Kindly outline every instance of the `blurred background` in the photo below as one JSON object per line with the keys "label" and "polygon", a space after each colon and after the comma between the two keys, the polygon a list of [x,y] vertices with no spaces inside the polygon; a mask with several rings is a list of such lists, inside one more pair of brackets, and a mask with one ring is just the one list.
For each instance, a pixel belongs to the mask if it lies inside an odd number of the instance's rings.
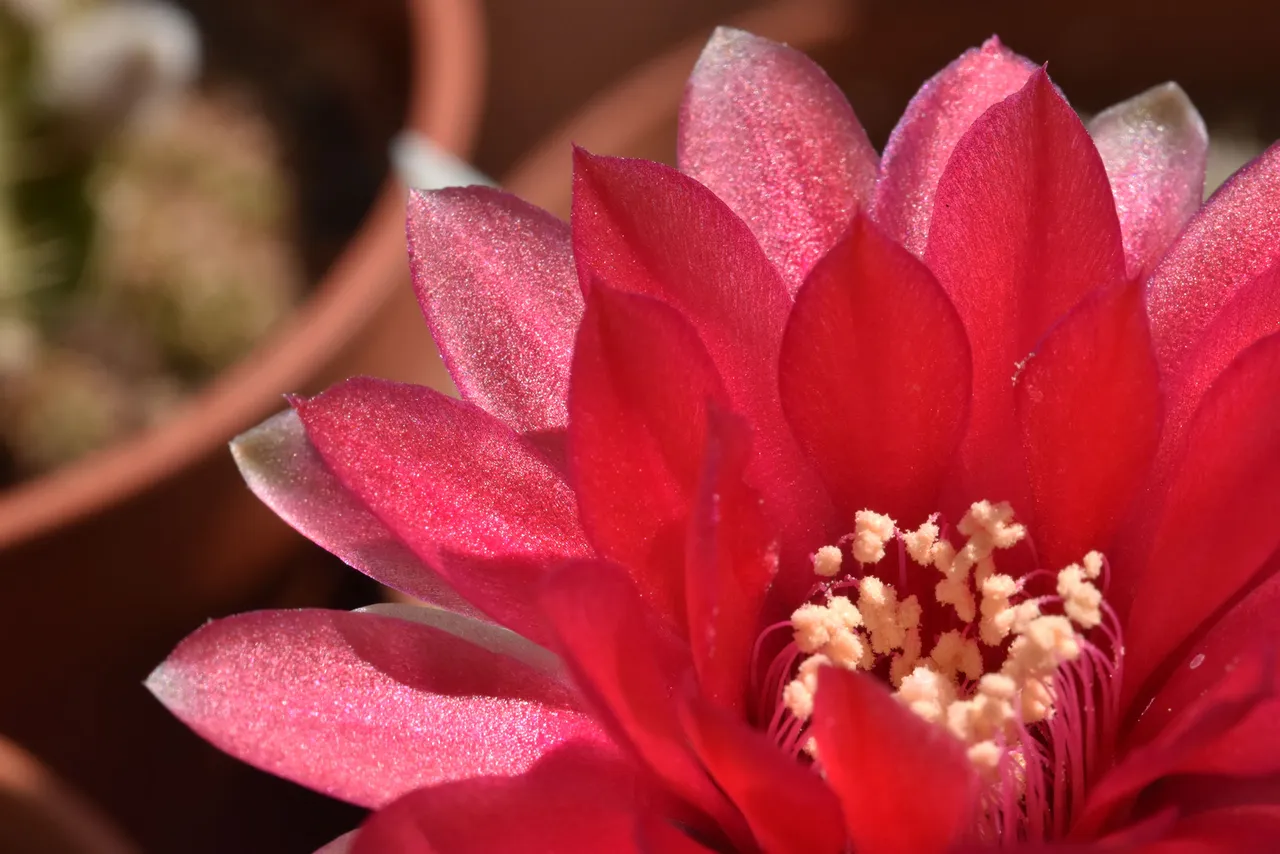
{"label": "blurred background", "polygon": [[255,607],[358,607],[382,596],[378,587],[295,535],[254,500],[235,473],[224,443],[282,406],[284,392],[313,392],[344,376],[367,373],[449,387],[410,292],[403,236],[403,192],[387,156],[394,136],[407,127],[556,214],[567,214],[570,141],[599,152],[671,160],[682,84],[713,24],[732,23],[809,51],[843,87],[878,148],[917,86],[961,52],[994,34],[1048,69],[1079,111],[1091,113],[1167,79],[1182,83],[1215,133],[1210,180],[1215,183],[1280,135],[1279,7],[1261,2],[1081,0],[1068,4],[900,0],[213,0],[0,0],[0,852],[309,852],[358,823],[362,813],[231,761],[189,733],[145,692],[141,681],[179,639],[206,620]]}

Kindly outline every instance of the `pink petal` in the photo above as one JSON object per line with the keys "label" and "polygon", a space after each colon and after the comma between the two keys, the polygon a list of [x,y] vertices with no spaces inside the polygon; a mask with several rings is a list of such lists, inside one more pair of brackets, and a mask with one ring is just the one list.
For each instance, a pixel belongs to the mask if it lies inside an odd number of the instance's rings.
{"label": "pink petal", "polygon": [[408,232],[415,290],[449,371],[463,398],[481,407],[517,432],[561,428],[567,423],[566,397],[574,334],[583,309],[572,258],[568,226],[552,215],[509,194],[491,188],[473,187],[411,193]]}
{"label": "pink petal", "polygon": [[231,452],[248,486],[262,501],[298,531],[360,571],[386,585],[442,607],[475,616],[479,613],[375,516],[354,494],[346,490],[325,464],[306,435],[297,413],[291,410],[278,414],[236,438],[231,444]]}
{"label": "pink petal", "polygon": [[1197,758],[1209,753],[1262,703],[1275,695],[1276,668],[1273,650],[1252,650],[1237,661],[1235,667],[1166,726],[1155,740],[1129,752],[1117,766],[1107,772],[1090,791],[1083,814],[1072,824],[1071,833],[1075,838],[1091,839],[1104,827],[1123,820],[1144,789],[1163,778],[1221,769],[1198,767]]}
{"label": "pink petal", "polygon": [[[750,484],[760,490],[784,533],[783,552],[797,559],[783,564],[798,566],[807,553],[828,540],[831,510],[823,488],[801,453],[783,417],[778,397],[778,352],[791,301],[781,279],[742,220],[700,183],[667,167],[646,161],[596,157],[578,150],[575,165],[573,229],[575,254],[584,287],[597,280],[618,290],[655,297],[678,311],[694,327],[724,383],[734,410],[746,417],[756,434]],[[788,594],[800,595],[811,585],[806,571],[779,581]]]}
{"label": "pink petal", "polygon": [[424,785],[487,774],[518,775],[552,747],[575,740],[608,744],[593,719],[578,710],[577,696],[554,673],[505,652],[523,648],[499,628],[441,611],[435,627],[373,614],[303,610],[253,612],[209,623],[185,639],[147,680],[147,687],[178,717],[216,746],[256,766],[332,796],[365,806],[377,806]]}
{"label": "pink petal", "polygon": [[702,475],[689,527],[685,561],[690,646],[702,693],[744,718],[748,678],[765,595],[778,569],[776,542],[757,493],[745,485],[743,478],[750,454],[749,431],[737,417],[713,410],[710,414]]}
{"label": "pink petal", "polygon": [[675,638],[644,602],[622,568],[599,561],[570,564],[551,577],[540,600],[557,635],[557,648],[583,691],[620,744],[628,744],[673,793],[698,807],[739,839],[749,839],[730,805],[718,791],[687,742],[679,712],[681,700],[678,689],[693,675],[689,649]]}
{"label": "pink petal", "polygon": [[1090,297],[1049,333],[1017,377],[1015,393],[1032,488],[1037,552],[1041,565],[1057,568],[1081,559],[1091,549],[1107,550],[1146,477],[1160,437],[1161,407],[1158,370],[1152,353],[1140,286],[1131,284]]}
{"label": "pink petal", "polygon": [[314,854],[350,854],[358,831],[351,831],[333,840],[316,851]]}
{"label": "pink petal", "polygon": [[976,778],[962,745],[943,728],[927,722],[894,700],[884,685],[868,675],[832,668],[821,669],[811,730],[816,740],[820,762],[828,782],[840,799],[850,840],[859,854],[941,854],[965,835],[971,823],[977,800]]}
{"label": "pink petal", "polygon": [[[1148,307],[1157,357],[1165,376],[1178,376],[1187,359],[1222,310],[1236,295],[1280,262],[1280,145],[1275,145],[1222,186],[1193,219],[1146,282]],[[1274,329],[1280,317],[1273,313],[1243,318],[1254,330],[1251,341]],[[1228,354],[1222,364],[1228,363],[1235,353]]]}
{"label": "pink petal", "polygon": [[937,508],[936,497],[966,423],[971,375],[969,348],[959,316],[929,270],[860,215],[847,235],[815,268],[798,295],[782,346],[780,387],[785,413],[797,437],[827,485],[842,519],[851,521],[856,511],[871,507],[913,527]]}
{"label": "pink petal", "polygon": [[312,398],[294,403],[311,442],[339,481],[381,519],[384,524],[465,598],[491,618],[534,639],[541,637],[538,618],[528,604],[548,559],[590,554],[577,518],[577,507],[571,490],[537,450],[478,408],[423,387],[357,377]]}
{"label": "pink petal", "polygon": [[839,801],[816,772],[780,750],[772,740],[712,703],[698,697],[688,708],[685,721],[693,744],[720,788],[727,794],[744,816],[760,849],[766,854],[840,854],[846,850],[845,830]]}
{"label": "pink petal", "polygon": [[583,750],[570,748],[550,754],[521,778],[483,778],[437,786],[409,794],[372,816],[361,829],[352,854],[550,854],[596,854],[607,851],[622,854],[647,854],[659,851],[674,854],[695,854],[708,851],[680,832],[647,802],[647,794],[630,766]]}
{"label": "pink petal", "polygon": [[593,286],[575,350],[570,398],[570,471],[581,508],[582,524],[600,554],[627,566],[644,598],[683,635],[685,628],[684,580],[681,557],[685,526],[698,481],[709,402],[726,403],[723,386],[695,331],[674,311],[659,301]]}
{"label": "pink petal", "polygon": [[1165,658],[1185,641],[1207,617],[1235,596],[1280,544],[1280,437],[1275,426],[1280,420],[1280,332],[1250,347],[1227,369],[1209,391],[1188,431],[1185,454],[1181,459],[1150,548],[1146,568],[1136,587],[1126,632],[1125,697],[1132,699]]}
{"label": "pink petal", "polygon": [[874,197],[873,217],[890,236],[916,255],[922,255],[927,242],[938,183],[959,140],[988,108],[1020,90],[1036,67],[1032,62],[1006,49],[994,36],[979,48],[969,50],[928,81],[913,98],[886,145]]}
{"label": "pink petal", "polygon": [[935,214],[924,259],[953,301],[965,325],[973,356],[973,398],[968,431],[959,459],[963,500],[1009,500],[1022,507],[1027,491],[1011,381],[1018,367],[1052,325],[1089,293],[1124,278],[1124,258],[1118,222],[1103,164],[1079,119],[1053,87],[1044,71],[1037,71],[1020,91],[986,112],[957,145],[937,188]]}
{"label": "pink petal", "polygon": [[877,155],[842,92],[815,63],[797,50],[735,29],[719,27],[706,46],[690,78],[680,116],[679,169],[706,185],[751,227],[766,255],[778,267],[792,294],[796,291],[813,265],[843,235],[855,211],[869,202],[876,175]]}
{"label": "pink petal", "polygon": [[1123,236],[1128,276],[1139,279],[1153,267],[1200,205],[1203,197],[1208,141],[1205,124],[1186,94],[1174,83],[1163,84],[1103,111],[1089,123],[1089,130],[1102,158],[1111,184]]}

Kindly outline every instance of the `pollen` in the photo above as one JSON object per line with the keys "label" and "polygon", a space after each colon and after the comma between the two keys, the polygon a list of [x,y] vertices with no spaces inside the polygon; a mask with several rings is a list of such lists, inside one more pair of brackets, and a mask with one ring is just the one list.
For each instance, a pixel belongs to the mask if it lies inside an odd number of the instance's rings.
{"label": "pollen", "polygon": [[[900,531],[891,517],[865,509],[856,514],[852,533],[813,554],[813,569],[820,580],[815,601],[803,604],[791,614],[792,657],[776,666],[796,676],[779,682],[779,697],[796,722],[779,727],[796,750],[821,763],[805,730],[812,713],[818,670],[825,666],[868,671],[890,682],[898,700],[919,717],[947,730],[962,743],[979,777],[992,784],[994,810],[1009,808],[1009,786],[1029,800],[1044,796],[1029,774],[1053,755],[1043,741],[1031,743],[1039,727],[1058,726],[1061,709],[1070,709],[1061,725],[1078,734],[1085,729],[1078,716],[1092,714],[1093,705],[1074,710],[1078,694],[1063,695],[1061,686],[1073,683],[1079,691],[1110,663],[1085,635],[1113,618],[1098,584],[1107,568],[1104,556],[1093,550],[1057,572],[1040,570],[1016,576],[1000,570],[1000,553],[1022,544],[1028,534],[1008,503],[974,502],[952,530],[935,514],[911,531]],[[894,540],[899,546],[898,587],[877,570]],[[844,545],[860,574],[844,575]],[[1108,637],[1117,637],[1118,627],[1108,625]],[[927,591],[933,595],[927,605],[920,598]]]}

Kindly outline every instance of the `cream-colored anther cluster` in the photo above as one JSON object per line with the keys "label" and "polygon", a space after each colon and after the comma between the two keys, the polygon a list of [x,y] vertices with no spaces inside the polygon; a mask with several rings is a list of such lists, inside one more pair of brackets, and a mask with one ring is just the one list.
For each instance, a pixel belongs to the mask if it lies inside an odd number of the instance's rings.
{"label": "cream-colored anther cluster", "polygon": [[[803,658],[796,677],[783,690],[783,704],[801,722],[811,717],[818,671],[822,665],[869,671],[886,658],[897,698],[922,718],[947,728],[968,747],[969,757],[983,772],[996,773],[1007,745],[1018,745],[1021,728],[1047,719],[1053,714],[1055,670],[1081,655],[1079,631],[1095,627],[1102,621],[1102,595],[1094,583],[1102,573],[1103,557],[1095,551],[1057,573],[1057,592],[1065,615],[1042,614],[1038,599],[1021,599],[1023,586],[1011,576],[996,572],[994,552],[1017,545],[1027,534],[1007,503],[974,502],[955,528],[968,539],[959,549],[945,538],[933,517],[912,532],[899,532],[890,517],[864,510],[855,515],[855,531],[843,539],[862,568],[884,559],[887,544],[897,536],[913,562],[942,574],[933,591],[936,602],[953,610],[965,629],[940,632],[924,656],[921,605],[914,594],[899,600],[896,589],[872,574],[832,585],[832,590],[857,590],[857,599],[829,592],[825,604],[807,603],[792,613],[793,639]],[[825,546],[813,556],[815,574],[831,580],[840,574],[844,555],[838,546]],[[982,647],[996,648],[1007,645],[1000,670],[986,673]]]}

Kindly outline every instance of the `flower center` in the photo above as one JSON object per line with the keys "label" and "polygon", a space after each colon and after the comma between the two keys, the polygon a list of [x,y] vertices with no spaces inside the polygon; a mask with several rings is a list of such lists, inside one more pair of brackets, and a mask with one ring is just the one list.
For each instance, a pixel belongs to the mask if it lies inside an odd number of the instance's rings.
{"label": "flower center", "polygon": [[[977,832],[984,840],[1010,842],[1061,835],[1072,811],[1083,803],[1085,783],[1114,722],[1121,650],[1119,623],[1097,587],[1107,572],[1106,558],[1094,550],[1060,571],[1036,570],[1017,578],[997,571],[996,554],[1022,543],[1027,535],[1008,504],[974,503],[954,528],[965,541],[957,548],[936,515],[913,531],[902,532],[890,517],[867,510],[855,514],[855,531],[812,555],[814,572],[822,579],[788,621],[769,627],[757,650],[771,632],[789,628],[792,638],[766,669],[760,695],[770,712],[768,731],[785,751],[823,763],[807,733],[820,666],[875,672],[892,684],[897,699],[919,716],[950,731],[962,744],[984,783],[982,818]],[[871,570],[885,559],[887,545],[898,545],[898,588]],[[846,572],[846,548],[858,569]],[[911,569],[908,560],[927,571]]]}

